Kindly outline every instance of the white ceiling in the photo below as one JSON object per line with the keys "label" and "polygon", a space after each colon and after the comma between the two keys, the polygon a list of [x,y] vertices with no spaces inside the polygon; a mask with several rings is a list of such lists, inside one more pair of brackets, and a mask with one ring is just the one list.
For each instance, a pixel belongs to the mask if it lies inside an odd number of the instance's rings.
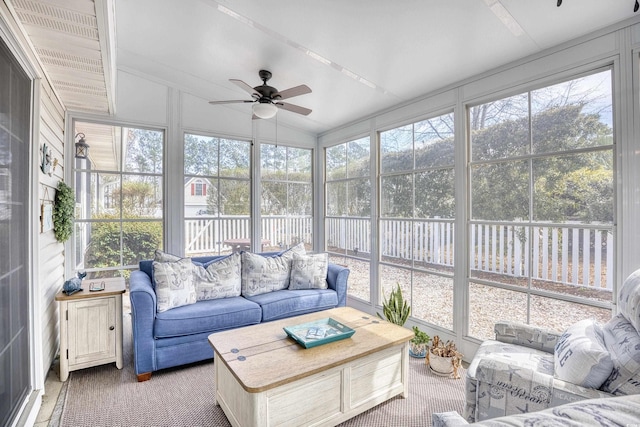
{"label": "white ceiling", "polygon": [[[288,101],[314,110],[307,118],[284,110],[278,113],[278,121],[314,133],[323,132],[513,61],[630,18],[640,20],[640,12],[633,13],[634,0],[565,0],[560,8],[554,0],[328,0],[320,1],[273,0],[115,0],[116,67],[121,70],[149,76],[207,100],[250,99],[246,93],[228,81],[232,77],[254,86],[261,84],[257,73],[262,68],[274,73],[269,84],[281,90],[305,83],[314,91]],[[208,106],[214,121],[217,108],[232,108],[252,114],[248,104]],[[76,4],[94,3],[89,0],[37,0],[43,3],[56,3],[71,8]],[[15,3],[35,0],[11,0]]]}

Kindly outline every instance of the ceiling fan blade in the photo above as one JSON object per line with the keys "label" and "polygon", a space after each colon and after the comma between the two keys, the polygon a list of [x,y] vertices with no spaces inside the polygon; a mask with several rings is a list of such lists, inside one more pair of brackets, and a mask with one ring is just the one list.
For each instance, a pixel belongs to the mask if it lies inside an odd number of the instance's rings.
{"label": "ceiling fan blade", "polygon": [[304,115],[309,115],[312,111],[313,110],[307,108],[292,104],[278,102],[274,104],[276,105],[280,108],[296,113]]}
{"label": "ceiling fan blade", "polygon": [[303,84],[295,87],[290,88],[274,94],[273,98],[278,100],[291,98],[292,97],[298,96],[312,92],[308,86]]}
{"label": "ceiling fan blade", "polygon": [[209,104],[215,105],[222,104],[241,103],[252,103],[256,101],[254,100],[227,100],[225,101],[210,101]]}
{"label": "ceiling fan blade", "polygon": [[259,93],[252,87],[243,81],[236,79],[230,79],[229,81],[233,83],[253,96],[259,97],[262,95]]}

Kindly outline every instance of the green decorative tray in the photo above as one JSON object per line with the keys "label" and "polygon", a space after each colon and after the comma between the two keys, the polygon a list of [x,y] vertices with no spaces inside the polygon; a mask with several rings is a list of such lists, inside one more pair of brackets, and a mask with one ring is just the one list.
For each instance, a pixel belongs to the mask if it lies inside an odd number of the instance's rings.
{"label": "green decorative tray", "polygon": [[326,318],[306,323],[283,328],[287,335],[305,348],[310,348],[351,337],[356,331],[339,322],[331,318]]}

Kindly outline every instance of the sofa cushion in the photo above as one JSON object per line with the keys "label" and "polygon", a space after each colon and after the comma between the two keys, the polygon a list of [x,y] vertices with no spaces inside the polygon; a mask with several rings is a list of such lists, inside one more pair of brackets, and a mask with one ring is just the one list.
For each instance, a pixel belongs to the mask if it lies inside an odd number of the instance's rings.
{"label": "sofa cushion", "polygon": [[200,301],[194,304],[177,308],[157,314],[154,325],[154,338],[163,338],[190,335],[206,332],[212,332],[260,323],[261,317],[261,309],[259,305],[241,297],[230,298]]}
{"label": "sofa cushion", "polygon": [[196,292],[198,301],[213,299],[241,296],[241,257],[239,253],[233,253],[231,255],[213,260],[205,265],[195,265],[194,269]]}
{"label": "sofa cushion", "polygon": [[269,321],[327,309],[335,308],[338,303],[336,291],[328,290],[312,289],[314,290],[283,290],[247,297],[247,299],[260,305],[262,309],[262,321]]}
{"label": "sofa cushion", "polygon": [[574,324],[565,331],[556,345],[554,354],[555,368],[555,376],[562,380],[588,388],[599,388],[609,376],[613,369],[613,363],[610,355],[605,347],[602,326],[596,321],[589,319],[585,319]]}
{"label": "sofa cushion", "polygon": [[326,279],[328,267],[328,253],[302,255],[294,253],[291,265],[291,274],[289,286],[289,290],[304,289],[327,289],[328,285]]}
{"label": "sofa cushion", "polygon": [[291,263],[294,253],[305,254],[306,252],[303,244],[299,244],[279,255],[273,256],[264,256],[248,252],[242,252],[242,295],[247,297],[289,288],[291,268]]}
{"label": "sofa cushion", "polygon": [[634,326],[621,314],[619,314],[604,325],[604,338],[606,347],[610,354],[613,362],[614,367],[610,375],[601,388],[604,391],[617,395],[640,394],[640,336]]}
{"label": "sofa cushion", "polygon": [[196,298],[195,284],[193,272],[194,266],[190,258],[186,258],[173,262],[153,262],[153,274],[156,284],[157,306],[157,312],[163,312],[173,308],[195,303],[197,299]]}

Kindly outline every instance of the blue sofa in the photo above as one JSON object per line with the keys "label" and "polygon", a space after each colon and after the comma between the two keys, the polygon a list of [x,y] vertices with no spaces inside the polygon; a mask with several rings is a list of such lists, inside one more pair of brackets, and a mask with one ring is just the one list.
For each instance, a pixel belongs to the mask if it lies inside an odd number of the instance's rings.
{"label": "blue sofa", "polygon": [[[153,260],[144,260],[139,263],[140,269],[131,273],[130,280],[130,292],[135,370],[139,382],[150,379],[153,371],[182,365],[213,358],[213,351],[206,338],[212,333],[333,308],[346,305],[348,268],[329,263],[327,275],[328,289],[281,290],[248,297],[240,296],[202,301],[158,313],[156,305],[156,295],[153,282]],[[192,257],[193,262],[206,263],[223,257],[218,256]],[[265,256],[276,256],[278,252],[259,254]]]}

